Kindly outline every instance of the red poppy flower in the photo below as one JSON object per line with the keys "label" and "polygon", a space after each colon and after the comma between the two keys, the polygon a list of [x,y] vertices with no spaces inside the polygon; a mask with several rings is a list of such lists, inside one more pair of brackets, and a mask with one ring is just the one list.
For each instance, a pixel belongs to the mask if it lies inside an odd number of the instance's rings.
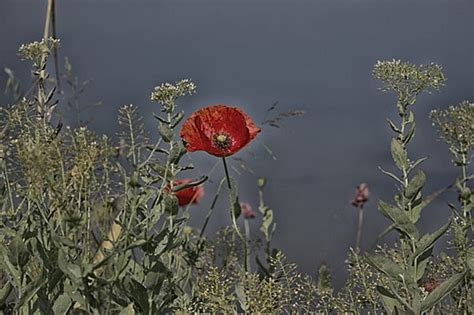
{"label": "red poppy flower", "polygon": [[220,104],[203,108],[195,112],[185,121],[181,130],[180,135],[184,142],[186,148],[189,152],[196,151],[205,151],[210,154],[219,157],[226,157],[234,154],[245,146],[254,139],[260,130],[244,112],[237,108]]}
{"label": "red poppy flower", "polygon": [[[197,203],[200,201],[204,194],[204,189],[202,186],[198,185],[198,186],[189,187],[175,192],[176,197],[178,198],[178,202],[179,206],[185,206],[192,203]],[[192,179],[183,179],[174,181],[175,186],[189,183],[193,181]]]}

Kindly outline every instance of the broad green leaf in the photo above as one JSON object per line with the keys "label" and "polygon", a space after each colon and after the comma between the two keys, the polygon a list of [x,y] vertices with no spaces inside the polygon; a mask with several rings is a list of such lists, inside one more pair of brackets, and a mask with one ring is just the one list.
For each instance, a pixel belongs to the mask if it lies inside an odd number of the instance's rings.
{"label": "broad green leaf", "polygon": [[146,314],[149,310],[147,289],[140,283],[134,279],[132,278],[126,278],[124,282],[124,287],[127,292],[127,293],[140,308],[142,312]]}
{"label": "broad green leaf", "polygon": [[432,251],[432,247],[430,250],[426,251],[423,255],[419,257],[417,267],[417,277],[416,281],[418,281],[422,279],[424,275],[429,259],[428,259],[431,255]]}
{"label": "broad green leaf", "polygon": [[441,194],[445,191],[446,191],[446,188],[444,188],[434,192],[429,195],[418,204],[419,205],[413,206],[410,216],[412,222],[416,222],[419,220],[421,213],[422,210],[434,200]]}
{"label": "broad green leaf", "polygon": [[411,238],[416,239],[418,238],[418,231],[415,225],[411,222],[410,218],[406,212],[396,207],[390,205],[382,201],[379,201],[378,209],[387,217],[394,223],[396,229],[404,233]]}
{"label": "broad green leaf", "polygon": [[408,167],[408,161],[407,154],[401,143],[395,138],[393,138],[391,142],[391,151],[392,157],[396,165],[400,170],[407,169]]}
{"label": "broad green leaf", "polygon": [[119,315],[135,315],[135,311],[133,305],[133,303],[131,303],[120,312]]}
{"label": "broad green leaf", "polygon": [[451,223],[451,219],[448,222],[432,234],[426,234],[422,237],[420,239],[417,243],[417,248],[415,253],[415,257],[417,257],[423,255],[426,251],[431,249],[436,241],[437,240],[446,232],[449,227]]}
{"label": "broad green leaf", "polygon": [[417,195],[422,188],[426,181],[426,177],[425,173],[421,170],[418,170],[416,174],[410,181],[405,191],[405,195],[408,199],[413,200]]}
{"label": "broad green leaf", "polygon": [[13,238],[8,246],[9,252],[9,257],[10,261],[13,265],[17,267],[21,267],[25,266],[29,259],[29,252],[25,244],[21,238],[21,237],[17,235],[17,236]]}
{"label": "broad green leaf", "polygon": [[382,303],[386,312],[390,315],[392,314],[396,314],[397,310],[401,310],[403,309],[402,305],[398,302],[397,297],[390,292],[385,288],[381,286],[377,286],[376,288],[382,299]]}
{"label": "broad green leaf", "polygon": [[61,294],[56,300],[54,303],[53,308],[54,315],[66,315],[71,307],[72,303],[72,301],[70,297],[66,294]]}
{"label": "broad green leaf", "polygon": [[76,283],[80,281],[82,275],[80,267],[77,265],[69,263],[63,250],[59,248],[58,253],[58,266],[64,274],[68,276],[69,279]]}
{"label": "broad green leaf", "polygon": [[401,282],[403,277],[404,273],[403,269],[389,258],[381,255],[375,254],[368,254],[367,257],[369,263],[374,267],[394,280]]}
{"label": "broad green leaf", "polygon": [[446,296],[462,282],[465,277],[466,273],[457,274],[446,280],[442,283],[436,288],[422,301],[421,310],[423,312],[427,311],[443,300]]}
{"label": "broad green leaf", "polygon": [[144,285],[147,289],[153,291],[156,295],[160,292],[162,285],[165,279],[165,275],[161,273],[155,272],[148,272],[145,280]]}

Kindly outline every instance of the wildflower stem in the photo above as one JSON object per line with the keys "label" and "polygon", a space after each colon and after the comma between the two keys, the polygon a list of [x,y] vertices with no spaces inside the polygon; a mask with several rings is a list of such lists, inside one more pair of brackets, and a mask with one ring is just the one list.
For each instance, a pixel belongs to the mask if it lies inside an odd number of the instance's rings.
{"label": "wildflower stem", "polygon": [[201,239],[203,236],[209,221],[211,216],[213,212],[217,201],[219,196],[220,191],[224,182],[225,178],[223,178],[219,184],[216,193],[212,202],[209,210],[206,216],[205,222],[204,223],[201,229],[199,238],[200,237]]}
{"label": "wildflower stem", "polygon": [[356,239],[356,249],[359,249],[360,247],[361,238],[362,232],[363,221],[364,211],[363,206],[359,206],[358,209],[358,223]]}
{"label": "wildflower stem", "polygon": [[227,182],[227,184],[230,191],[232,189],[231,184],[230,178],[227,165],[225,157],[222,157],[223,164],[224,166],[225,174]]}
{"label": "wildflower stem", "polygon": [[[233,207],[231,207],[231,215],[233,226],[235,230],[236,233],[241,240],[243,245],[244,255],[244,267],[246,273],[248,270],[248,263],[247,265],[248,257],[247,241],[246,238],[241,233],[236,221],[236,216]],[[230,191],[232,190],[232,186],[225,157],[222,157],[225,173],[229,190]]]}
{"label": "wildflower stem", "polygon": [[[244,222],[245,233],[246,243],[250,238],[250,228],[249,223],[247,219],[245,219]],[[249,263],[250,258],[249,255],[246,255],[246,263],[249,273],[250,271],[250,261]]]}
{"label": "wildflower stem", "polygon": [[53,9],[53,4],[54,0],[48,0],[46,17],[45,22],[44,28],[43,37],[45,40],[48,38],[50,32],[49,29],[51,22],[51,18]]}
{"label": "wildflower stem", "polygon": [[[468,188],[467,183],[468,179],[467,172],[467,152],[463,152],[461,156],[462,168],[462,187],[463,191],[467,189]],[[467,202],[466,198],[462,198],[463,213],[466,223],[470,223],[470,211],[467,206],[468,202]]]}

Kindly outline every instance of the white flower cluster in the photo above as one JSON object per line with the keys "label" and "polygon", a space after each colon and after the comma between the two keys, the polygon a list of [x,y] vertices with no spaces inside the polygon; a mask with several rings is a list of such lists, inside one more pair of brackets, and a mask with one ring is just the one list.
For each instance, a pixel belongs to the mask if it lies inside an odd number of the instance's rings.
{"label": "white flower cluster", "polygon": [[195,93],[196,89],[196,85],[189,79],[184,79],[175,83],[174,85],[169,83],[164,83],[159,86],[155,87],[151,95],[151,100],[157,102],[161,103],[166,111],[168,111],[174,108],[174,104],[176,99],[182,96],[187,95],[191,95]]}
{"label": "white flower cluster", "polygon": [[418,66],[410,63],[394,59],[390,61],[378,61],[374,68],[373,73],[374,77],[382,81],[386,84],[385,90],[392,89],[399,93],[407,93],[410,95],[415,95],[423,90],[430,89],[437,89],[442,86],[445,79],[440,66],[436,64],[422,65]]}
{"label": "white flower cluster", "polygon": [[42,67],[41,63],[43,62],[44,57],[50,54],[52,50],[56,49],[59,45],[59,39],[55,39],[51,37],[47,38],[43,38],[40,42],[36,41],[28,44],[22,44],[18,50],[18,54],[24,59],[33,61],[35,67]]}

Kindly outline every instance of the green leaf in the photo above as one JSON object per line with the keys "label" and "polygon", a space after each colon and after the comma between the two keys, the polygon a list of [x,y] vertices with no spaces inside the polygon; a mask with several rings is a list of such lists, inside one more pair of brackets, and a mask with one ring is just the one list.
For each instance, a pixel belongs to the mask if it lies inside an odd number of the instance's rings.
{"label": "green leaf", "polygon": [[405,145],[409,143],[414,136],[415,134],[416,127],[415,122],[413,122],[409,131],[405,137],[403,138],[403,142]]}
{"label": "green leaf", "polygon": [[181,158],[185,153],[186,155],[187,151],[182,142],[173,142],[173,148],[169,153],[169,159],[170,163],[172,163],[177,164]]}
{"label": "green leaf", "polygon": [[11,253],[10,252],[8,248],[4,246],[0,243],[0,256],[2,260],[3,264],[1,264],[6,270],[9,274],[11,279],[15,281],[18,286],[20,281],[21,277],[21,276],[19,268],[15,267],[10,260]]}
{"label": "green leaf", "polygon": [[401,143],[395,138],[393,138],[391,142],[391,151],[392,157],[396,165],[400,170],[407,169],[408,167],[408,161],[407,154]]}
{"label": "green leaf", "polygon": [[427,157],[422,157],[424,158],[421,158],[413,162],[411,166],[412,169],[416,167],[420,164],[426,160],[427,160]]}
{"label": "green leaf", "polygon": [[387,121],[391,129],[395,132],[399,134],[401,133],[401,130],[397,127],[396,126],[391,120],[387,118]]}
{"label": "green leaf", "polygon": [[414,123],[415,119],[414,117],[414,113],[411,111],[409,111],[408,123]]}
{"label": "green leaf", "polygon": [[263,215],[262,221],[260,229],[265,236],[266,242],[270,241],[272,233],[273,232],[269,230],[273,222],[273,210],[270,208],[266,206],[261,206],[260,205],[259,210]]}
{"label": "green leaf", "polygon": [[10,261],[13,265],[17,267],[21,267],[25,266],[29,259],[30,254],[25,244],[21,238],[21,237],[17,235],[17,236],[13,238],[8,246],[9,250],[9,257]]}
{"label": "green leaf", "polygon": [[41,274],[38,278],[31,282],[25,287],[23,289],[21,295],[21,297],[16,304],[15,307],[17,310],[34,297],[38,290],[47,282],[47,278],[44,273],[41,273]]}
{"label": "green leaf", "polygon": [[376,288],[382,299],[382,303],[387,314],[391,315],[392,314],[396,314],[397,310],[401,310],[402,309],[402,305],[398,302],[397,297],[390,292],[385,288],[381,286],[377,286]]}
{"label": "green leaf", "polygon": [[13,288],[13,286],[9,282],[5,284],[4,283],[3,288],[0,289],[0,305],[4,305],[5,302],[9,296]]}
{"label": "green leaf", "polygon": [[133,303],[130,303],[129,305],[122,310],[119,314],[120,315],[135,315],[135,309],[134,311]]}
{"label": "green leaf", "polygon": [[402,184],[404,183],[394,174],[390,172],[386,171],[382,168],[379,165],[378,169],[382,171],[382,173],[388,176],[396,181],[397,183]]}
{"label": "green leaf", "polygon": [[173,132],[171,128],[166,124],[160,122],[158,126],[158,129],[159,133],[164,141],[168,143],[172,140],[173,136]]}
{"label": "green leaf", "polygon": [[247,296],[243,285],[239,284],[238,283],[235,287],[235,293],[239,302],[240,307],[241,307],[243,312],[247,312],[248,310]]}
{"label": "green leaf", "polygon": [[134,279],[132,278],[126,278],[124,282],[124,288],[126,289],[127,293],[140,308],[143,313],[148,313],[149,309],[148,300],[148,294],[146,288],[140,283]]}
{"label": "green leaf", "polygon": [[71,307],[72,303],[72,301],[70,297],[66,294],[61,294],[56,300],[54,303],[53,308],[54,315],[66,315]]}
{"label": "green leaf", "polygon": [[426,177],[425,173],[421,170],[418,170],[416,174],[411,180],[408,185],[408,186],[405,191],[405,195],[408,199],[413,200],[418,194],[424,185],[426,181]]}
{"label": "green leaf", "polygon": [[418,238],[418,231],[415,225],[413,224],[408,215],[405,211],[398,208],[390,205],[380,200],[379,202],[378,209],[388,218],[393,221],[396,229],[405,234],[411,238],[416,239]]}
{"label": "green leaf", "polygon": [[427,311],[443,300],[446,296],[460,284],[463,280],[466,274],[465,272],[463,273],[457,274],[446,280],[442,283],[436,288],[422,301],[421,310],[423,312]]}
{"label": "green leaf", "polygon": [[81,270],[79,266],[68,262],[65,254],[63,250],[59,249],[58,252],[58,266],[65,275],[72,281],[76,283],[78,283],[80,280],[82,276]]}
{"label": "green leaf", "polygon": [[241,214],[241,210],[238,193],[238,183],[232,178],[230,178],[231,185],[231,189],[229,193],[229,199],[231,212],[233,216],[237,219],[240,215]]}
{"label": "green leaf", "polygon": [[369,264],[370,264],[381,272],[385,274],[396,281],[401,282],[404,272],[402,268],[387,257],[381,255],[375,254],[368,254],[367,257]]}
{"label": "green leaf", "polygon": [[421,211],[447,189],[443,188],[432,193],[425,198],[422,202],[417,205],[413,206],[410,216],[412,222],[416,222],[420,219]]}
{"label": "green leaf", "polygon": [[470,247],[467,251],[466,260],[467,258],[467,264],[470,270],[471,270],[471,274],[474,274],[474,247]]}
{"label": "green leaf", "polygon": [[425,234],[417,243],[417,248],[415,252],[415,257],[422,256],[425,252],[433,248],[435,242],[447,231],[451,223],[451,218],[448,222],[432,234]]}
{"label": "green leaf", "polygon": [[179,210],[179,202],[177,197],[173,194],[168,193],[164,193],[163,196],[163,200],[165,208],[165,212],[166,212],[173,215],[177,215]]}
{"label": "green leaf", "polygon": [[208,176],[203,176],[197,180],[194,180],[191,182],[179,185],[174,186],[172,190],[173,192],[177,192],[182,190],[200,185],[205,182],[208,178]]}

